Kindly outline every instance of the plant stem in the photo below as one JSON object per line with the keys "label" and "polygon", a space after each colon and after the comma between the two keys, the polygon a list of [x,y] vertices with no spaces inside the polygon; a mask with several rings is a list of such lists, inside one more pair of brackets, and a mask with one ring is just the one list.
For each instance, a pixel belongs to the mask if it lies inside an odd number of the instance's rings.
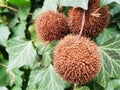
{"label": "plant stem", "polygon": [[0,8],[1,7],[7,8],[15,12],[19,11],[18,10],[12,7],[5,5],[0,4]]}
{"label": "plant stem", "polygon": [[80,38],[82,34],[85,22],[85,9],[83,12],[82,23],[82,25],[80,31],[78,39],[80,39]]}
{"label": "plant stem", "polygon": [[119,22],[116,20],[120,19],[120,17],[115,18],[112,22],[113,23]]}
{"label": "plant stem", "polygon": [[7,66],[1,63],[0,62],[0,66],[7,67]]}
{"label": "plant stem", "polygon": [[[0,4],[0,7],[7,8],[15,12],[18,12],[18,9],[12,7],[7,5],[4,5]],[[32,13],[29,13],[29,15],[32,15]]]}
{"label": "plant stem", "polygon": [[58,11],[60,14],[62,11],[62,5],[59,5],[58,8],[57,12]]}

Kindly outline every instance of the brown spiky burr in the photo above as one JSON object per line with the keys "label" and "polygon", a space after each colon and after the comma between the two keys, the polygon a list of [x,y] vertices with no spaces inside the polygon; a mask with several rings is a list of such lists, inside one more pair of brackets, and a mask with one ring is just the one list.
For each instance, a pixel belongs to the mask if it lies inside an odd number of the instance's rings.
{"label": "brown spiky burr", "polygon": [[55,49],[54,54],[54,59],[53,63],[56,71],[62,78],[72,84],[78,84],[82,85],[90,81],[99,73],[101,66],[101,58],[97,45],[92,41],[88,38],[84,37],[80,37],[80,39],[78,39],[78,36],[70,35],[67,36],[59,42]]}
{"label": "brown spiky burr", "polygon": [[96,8],[100,7],[100,0],[89,0],[88,5],[89,10],[91,8]]}
{"label": "brown spiky burr", "polygon": [[[109,7],[107,6],[106,6],[102,8],[97,7],[100,5],[94,3],[91,5],[89,5],[89,9],[85,11],[87,12],[85,12],[86,14],[85,19],[85,23],[83,33],[84,36],[91,37],[97,37],[99,34],[100,33],[102,32],[104,28],[108,26],[110,17],[109,11]],[[68,20],[67,18],[68,22],[68,25],[71,33],[77,34],[79,33],[81,28],[81,24],[83,12],[84,10],[80,8],[73,8],[69,10],[68,15]]]}
{"label": "brown spiky burr", "polygon": [[66,35],[67,35],[68,31],[67,21],[64,15],[61,13],[56,12],[52,11],[48,11],[41,13],[39,17],[36,19],[35,23],[35,27],[39,38],[40,38],[45,41],[49,41],[61,39],[62,38]]}

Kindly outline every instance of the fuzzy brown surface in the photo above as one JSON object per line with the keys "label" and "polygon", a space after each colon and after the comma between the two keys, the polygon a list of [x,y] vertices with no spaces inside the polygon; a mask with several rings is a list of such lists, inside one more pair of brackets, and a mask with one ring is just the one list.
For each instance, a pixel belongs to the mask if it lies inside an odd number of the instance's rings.
{"label": "fuzzy brown surface", "polygon": [[56,70],[62,78],[66,80],[70,83],[72,84],[75,83],[82,85],[92,80],[100,70],[101,66],[101,59],[100,54],[97,47],[95,43],[88,38],[84,37],[81,37],[79,41],[78,38],[78,36],[68,35],[70,36],[67,36],[59,42],[59,43],[56,47],[54,53],[54,61],[53,63]]}
{"label": "fuzzy brown surface", "polygon": [[[108,6],[102,7],[104,8],[99,8],[98,5],[94,4],[86,11],[85,19],[85,23],[84,26],[83,35],[90,37],[97,37],[99,34],[100,33],[102,32],[104,28],[108,26],[110,17],[109,11],[109,7]],[[78,34],[80,31],[82,23],[83,9],[79,8],[73,8],[69,10],[68,15],[68,25],[71,33]]]}
{"label": "fuzzy brown surface", "polygon": [[88,5],[89,10],[91,8],[95,8],[98,7],[96,8],[100,7],[100,0],[89,0]]}
{"label": "fuzzy brown surface", "polygon": [[40,38],[44,40],[44,41],[48,41],[57,40],[64,37],[66,34],[67,36],[68,30],[68,28],[66,19],[64,15],[60,13],[51,11],[48,11],[44,12],[41,14],[40,15],[36,20],[35,25],[36,30],[39,37]]}

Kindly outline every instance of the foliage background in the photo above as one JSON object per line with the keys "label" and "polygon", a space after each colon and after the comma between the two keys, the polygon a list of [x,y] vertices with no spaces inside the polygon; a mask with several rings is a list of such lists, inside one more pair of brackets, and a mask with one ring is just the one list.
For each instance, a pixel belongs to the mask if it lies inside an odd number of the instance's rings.
{"label": "foliage background", "polygon": [[52,10],[57,11],[57,8],[59,4],[60,4],[67,7],[63,7],[63,13],[65,13],[66,14],[68,9],[67,6],[76,6],[80,7],[84,9],[88,9],[88,0],[34,0],[0,0],[0,90],[120,90],[120,35],[120,1],[118,0],[101,0],[101,4],[100,7],[102,7],[107,4],[109,4],[110,8],[111,17],[110,21],[110,25],[96,38],[94,39],[98,45],[101,53],[103,62],[101,71],[94,80],[87,84],[82,86],[70,85],[66,82],[62,80],[60,76],[57,75],[55,71],[53,66],[52,65],[52,53],[58,41],[54,41],[50,42],[46,47],[46,44],[37,38],[37,37],[34,26],[34,22],[37,17],[40,13],[45,11],[48,10]]}

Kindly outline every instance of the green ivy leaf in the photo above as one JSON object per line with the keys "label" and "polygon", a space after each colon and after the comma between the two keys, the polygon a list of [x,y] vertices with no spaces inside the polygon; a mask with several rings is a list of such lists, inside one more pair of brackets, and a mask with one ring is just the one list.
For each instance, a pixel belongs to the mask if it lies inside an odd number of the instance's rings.
{"label": "green ivy leaf", "polygon": [[93,84],[93,88],[95,89],[92,90],[104,90],[104,88],[100,85],[99,84],[94,82]]}
{"label": "green ivy leaf", "polygon": [[117,25],[120,30],[120,22],[118,22]]}
{"label": "green ivy leaf", "polygon": [[[0,76],[1,74],[0,81],[0,86],[2,86],[13,85],[15,82],[15,85],[20,86],[22,86],[22,80],[23,82],[21,75],[22,77],[23,72],[18,69],[15,69],[11,71],[7,71],[7,64],[8,64],[7,60],[4,59],[1,53],[0,54]],[[1,90],[1,89],[0,88],[0,90]]]}
{"label": "green ivy leaf", "polygon": [[15,5],[19,7],[26,6],[26,7],[30,6],[30,0],[18,0],[20,1],[14,0],[7,0],[7,2],[8,2]]}
{"label": "green ivy leaf", "polygon": [[10,34],[9,28],[8,27],[4,25],[0,25],[0,45],[5,46],[7,45],[7,40]]}
{"label": "green ivy leaf", "polygon": [[25,38],[25,36],[26,24],[27,24],[26,21],[22,21],[21,23],[16,26],[12,29],[13,35],[15,37],[20,36],[18,37]]}
{"label": "green ivy leaf", "polygon": [[34,24],[30,25],[28,29],[30,33],[32,41],[33,40],[37,40],[38,38],[35,28]]}
{"label": "green ivy leaf", "polygon": [[8,90],[7,87],[3,87],[5,86],[1,87],[0,86],[0,90]]}
{"label": "green ivy leaf", "polygon": [[12,70],[14,74],[15,78],[14,76],[15,81],[16,82],[14,82],[16,86],[22,87],[22,84],[23,80],[21,76],[23,75],[23,72],[18,69],[13,69],[15,70]]}
{"label": "green ivy leaf", "polygon": [[28,29],[30,33],[31,39],[32,41],[33,39],[33,43],[37,48],[39,44],[39,42],[38,35],[37,35],[34,24],[30,25]]}
{"label": "green ivy leaf", "polygon": [[8,25],[8,20],[7,16],[3,15],[4,16],[0,16],[1,20],[3,25]]}
{"label": "green ivy leaf", "polygon": [[44,42],[42,41],[40,41],[39,46],[37,48],[38,54],[41,55],[45,52],[46,48],[46,46]]}
{"label": "green ivy leaf", "polygon": [[101,7],[102,7],[113,2],[119,3],[120,5],[120,0],[101,0]]}
{"label": "green ivy leaf", "polygon": [[12,18],[9,24],[9,28],[11,28],[15,27],[16,24],[19,23],[18,16],[16,13],[13,19]]}
{"label": "green ivy leaf", "polygon": [[0,4],[4,5],[5,4],[5,0],[0,0]]}
{"label": "green ivy leaf", "polygon": [[120,4],[116,4],[115,3],[114,8],[110,9],[110,12],[112,16],[116,15],[116,14],[120,13]]}
{"label": "green ivy leaf", "polygon": [[27,19],[30,9],[30,7],[21,7],[20,9],[19,7],[18,16],[20,19],[22,21]]}
{"label": "green ivy leaf", "polygon": [[[5,86],[9,85],[10,81],[10,76],[8,72],[6,72],[6,70],[7,68],[5,63],[1,62],[0,63],[0,86]],[[0,90],[1,90],[1,89],[0,88]]]}
{"label": "green ivy leaf", "polygon": [[3,61],[3,55],[0,50],[0,62]]}
{"label": "green ivy leaf", "polygon": [[18,69],[17,68],[10,71],[7,71],[7,67],[6,70],[6,72],[9,72],[9,77],[10,75],[9,79],[10,77],[10,84],[8,85],[12,85],[11,86],[15,84],[15,85],[20,86],[22,86],[22,80],[23,82],[21,75],[22,77],[23,72]]}
{"label": "green ivy leaf", "polygon": [[118,87],[119,85],[120,87],[120,80],[119,79],[117,80],[118,79],[109,81],[108,86],[106,90],[116,90],[114,89]]}
{"label": "green ivy leaf", "polygon": [[59,0],[44,0],[44,4],[41,10],[41,12],[43,12],[49,10],[53,11],[57,11],[58,3]]}
{"label": "green ivy leaf", "polygon": [[115,90],[120,90],[120,85],[114,89]]}
{"label": "green ivy leaf", "polygon": [[69,85],[59,77],[56,73],[52,65],[51,65],[48,67],[43,68],[39,70],[34,71],[36,70],[32,71],[30,78],[30,80],[28,86],[32,88],[33,87],[36,85],[38,88],[37,90],[64,90],[64,88],[65,88]]}
{"label": "green ivy leaf", "polygon": [[[7,67],[7,63],[3,56],[3,55],[0,51],[0,86],[5,86],[9,85],[10,81],[10,77],[8,72],[6,72]],[[1,90],[1,89],[0,88],[0,90]]]}
{"label": "green ivy leaf", "polygon": [[0,15],[0,23],[2,23],[2,19]]}
{"label": "green ivy leaf", "polygon": [[96,39],[96,42],[101,45],[103,44],[114,37],[118,34],[120,33],[117,29],[118,28],[114,26],[112,27],[105,28],[103,32],[101,33],[100,34]]}
{"label": "green ivy leaf", "polygon": [[52,56],[51,51],[48,51],[44,53],[42,57],[43,57],[42,60],[42,64],[43,62],[44,66],[49,66],[51,63],[52,59],[51,54]]}
{"label": "green ivy leaf", "polygon": [[33,46],[32,41],[29,41],[23,40],[17,37],[10,39],[8,43],[7,49],[6,49],[9,54],[9,61],[8,68],[6,69],[10,70],[14,68],[18,68],[23,66],[26,65],[30,67],[32,66],[35,60],[36,55],[36,51]]}
{"label": "green ivy leaf", "polygon": [[41,11],[40,7],[39,9],[38,7],[37,10],[36,8],[33,14],[32,17],[33,21],[34,20],[38,17]]}
{"label": "green ivy leaf", "polygon": [[66,6],[79,7],[80,7],[86,10],[88,9],[88,1],[90,0],[60,0],[60,5]]}
{"label": "green ivy leaf", "polygon": [[15,86],[11,89],[14,90],[22,90],[22,88],[18,86]]}
{"label": "green ivy leaf", "polygon": [[45,66],[49,66],[51,63],[53,59],[52,57],[53,55],[53,51],[58,42],[59,41],[52,41],[52,42],[48,44],[45,51],[44,52],[42,58],[43,56],[42,61]]}
{"label": "green ivy leaf", "polygon": [[50,42],[46,47],[45,43],[41,42],[39,45],[38,50],[38,54],[41,55],[42,55],[42,62],[44,66],[49,66],[51,64],[52,60],[53,51],[58,42],[59,41],[54,41]]}
{"label": "green ivy leaf", "polygon": [[101,71],[97,77],[96,78],[96,82],[98,83],[105,88],[107,85],[111,77],[112,78],[120,78],[120,70],[119,72],[120,68],[120,37],[119,35],[114,38],[110,40],[98,48],[100,48],[100,50],[102,58],[102,67]]}
{"label": "green ivy leaf", "polygon": [[79,87],[74,88],[74,90],[90,90],[90,88],[86,86],[82,86],[82,87],[77,88]]}

